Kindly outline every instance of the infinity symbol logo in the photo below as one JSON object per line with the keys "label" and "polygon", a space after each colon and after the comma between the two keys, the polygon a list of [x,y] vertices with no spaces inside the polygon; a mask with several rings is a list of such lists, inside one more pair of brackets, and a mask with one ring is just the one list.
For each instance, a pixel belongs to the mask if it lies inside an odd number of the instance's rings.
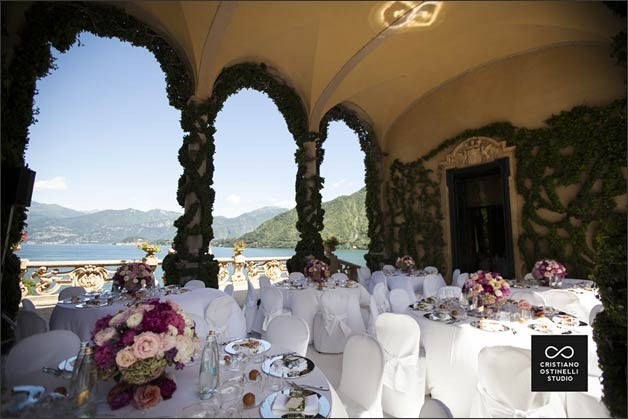
{"label": "infinity symbol logo", "polygon": [[[569,359],[573,357],[574,355],[574,351],[573,347],[569,346],[565,346],[563,347],[559,350],[554,346],[548,346],[545,350],[545,356],[549,359],[553,359],[560,355],[565,359]],[[550,355],[550,351],[552,351],[554,355]],[[569,355],[563,352],[569,352],[570,351]]]}

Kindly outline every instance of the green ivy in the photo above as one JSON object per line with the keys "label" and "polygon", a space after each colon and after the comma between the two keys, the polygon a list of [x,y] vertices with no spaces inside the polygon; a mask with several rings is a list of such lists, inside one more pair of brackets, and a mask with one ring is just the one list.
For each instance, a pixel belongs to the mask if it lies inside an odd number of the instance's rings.
{"label": "green ivy", "polygon": [[[372,127],[358,116],[356,112],[342,105],[337,105],[328,111],[321,121],[319,141],[317,147],[322,148],[328,134],[329,123],[333,121],[342,121],[357,134],[361,148],[364,154],[366,194],[365,204],[368,223],[369,251],[364,257],[367,262],[367,266],[372,270],[380,269],[385,259],[384,255],[385,247],[384,237],[383,212],[381,206],[381,152]],[[317,163],[317,173],[324,157],[321,150]]]}

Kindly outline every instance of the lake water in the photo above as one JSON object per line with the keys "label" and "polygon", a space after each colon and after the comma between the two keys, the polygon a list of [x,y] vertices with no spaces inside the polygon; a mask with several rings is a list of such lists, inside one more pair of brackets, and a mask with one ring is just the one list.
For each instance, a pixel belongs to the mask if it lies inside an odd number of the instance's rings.
{"label": "lake water", "polygon": [[[117,260],[139,260],[146,254],[134,245],[88,244],[38,245],[24,243],[16,254],[21,258],[31,261],[72,261]],[[246,248],[243,252],[244,257],[275,257],[284,256],[291,257],[294,253],[294,249],[268,248]],[[363,266],[367,265],[363,257],[368,251],[363,249],[347,250],[340,250],[334,251],[338,258]],[[212,247],[212,252],[216,258],[233,257],[233,247]],[[167,254],[168,246],[161,246],[161,251],[155,255],[162,260]],[[161,278],[163,274],[161,266],[158,267],[155,273],[155,278]]]}

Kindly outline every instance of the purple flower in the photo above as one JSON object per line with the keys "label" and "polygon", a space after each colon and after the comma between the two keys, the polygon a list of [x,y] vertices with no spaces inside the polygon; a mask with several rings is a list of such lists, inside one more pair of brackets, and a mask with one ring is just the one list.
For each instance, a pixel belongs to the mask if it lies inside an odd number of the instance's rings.
{"label": "purple flower", "polygon": [[164,351],[164,356],[168,364],[172,364],[176,355],[178,352],[178,351],[175,346],[174,348],[171,349],[165,352]]}
{"label": "purple flower", "polygon": [[173,393],[177,390],[177,386],[175,381],[164,375],[161,375],[160,377],[153,381],[153,384],[159,386],[162,398],[166,400],[172,397]]}
{"label": "purple flower", "polygon": [[109,405],[112,410],[116,410],[121,408],[129,404],[133,399],[133,387],[127,383],[123,382],[120,382],[113,387],[109,392],[107,396],[107,401]]}
{"label": "purple flower", "polygon": [[175,368],[176,370],[180,370],[184,368],[185,364],[181,363],[182,362],[178,362],[175,364]]}
{"label": "purple flower", "polygon": [[124,346],[129,346],[133,344],[134,342],[134,338],[137,334],[136,330],[132,329],[129,329],[122,335],[121,342]]}
{"label": "purple flower", "polygon": [[106,369],[110,367],[114,366],[115,354],[110,345],[104,345],[96,348],[94,355],[94,360],[98,366],[102,369]]}

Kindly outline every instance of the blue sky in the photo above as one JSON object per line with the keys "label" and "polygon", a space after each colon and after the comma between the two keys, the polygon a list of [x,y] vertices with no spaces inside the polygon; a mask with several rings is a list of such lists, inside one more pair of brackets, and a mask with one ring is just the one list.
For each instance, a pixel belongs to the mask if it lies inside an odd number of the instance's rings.
{"label": "blue sky", "polygon": [[[86,33],[81,36],[82,46],[75,45],[65,55],[55,51],[58,69],[38,82],[35,103],[40,111],[35,124],[30,128],[30,140],[26,155],[28,166],[37,173],[33,200],[83,210],[136,208],[142,210],[157,208],[178,211],[183,211],[176,201],[177,182],[183,170],[176,157],[184,134],[179,124],[180,112],[168,105],[163,72],[150,52],[113,39],[102,39]],[[231,217],[265,206],[293,207],[296,166],[294,155],[296,147],[282,116],[269,98],[260,92],[245,89],[228,99],[217,120],[214,184],[216,195],[213,214]],[[354,192],[364,186],[364,157],[355,134],[343,123],[331,123],[321,175],[326,178],[323,201]]]}

